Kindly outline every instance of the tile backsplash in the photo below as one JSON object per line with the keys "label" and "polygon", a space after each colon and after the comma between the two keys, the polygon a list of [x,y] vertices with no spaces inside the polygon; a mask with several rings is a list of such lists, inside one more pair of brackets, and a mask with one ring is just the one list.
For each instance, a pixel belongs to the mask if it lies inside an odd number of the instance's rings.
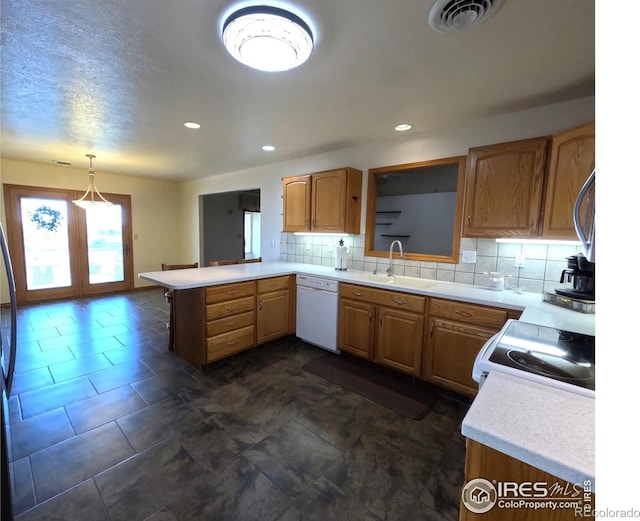
{"label": "tile backsplash", "polygon": [[[487,272],[496,271],[505,274],[508,286],[519,287],[522,291],[540,293],[553,290],[561,286],[559,282],[562,271],[567,265],[566,257],[582,251],[581,246],[566,244],[498,243],[493,239],[462,238],[460,252],[468,250],[477,252],[476,263],[460,263],[454,264],[416,261],[400,259],[393,259],[394,274],[482,286],[487,286]],[[333,266],[334,252],[340,237],[327,235],[296,235],[292,233],[282,233],[280,259],[284,261],[326,266]],[[349,248],[347,269],[384,272],[389,266],[389,258],[364,256],[364,235],[343,236],[344,242]],[[525,258],[524,268],[514,267],[516,253],[523,253]]]}

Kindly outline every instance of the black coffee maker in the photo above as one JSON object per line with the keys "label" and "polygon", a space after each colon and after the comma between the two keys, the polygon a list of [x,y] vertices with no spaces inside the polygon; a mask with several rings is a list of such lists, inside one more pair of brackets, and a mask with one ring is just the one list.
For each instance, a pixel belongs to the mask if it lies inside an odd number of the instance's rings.
{"label": "black coffee maker", "polygon": [[554,290],[557,294],[577,299],[591,301],[595,301],[595,263],[589,262],[583,254],[579,254],[567,257],[567,268],[562,271],[560,282],[567,284],[568,287],[560,288]]}

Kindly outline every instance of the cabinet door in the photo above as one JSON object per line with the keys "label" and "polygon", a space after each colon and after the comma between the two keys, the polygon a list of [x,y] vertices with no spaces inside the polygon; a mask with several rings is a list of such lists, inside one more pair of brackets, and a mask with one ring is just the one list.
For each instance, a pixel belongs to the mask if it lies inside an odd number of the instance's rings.
{"label": "cabinet door", "polygon": [[306,175],[304,176],[289,177],[283,179],[283,231],[288,232],[305,231],[309,231],[311,226],[310,220],[311,210],[311,176]]}
{"label": "cabinet door", "polygon": [[426,358],[424,366],[424,376],[434,383],[461,393],[469,395],[475,395],[479,386],[472,378],[473,364],[478,353],[484,344],[496,331],[458,322],[450,321],[432,317],[429,322],[429,337],[427,343]]}
{"label": "cabinet door", "polygon": [[464,236],[471,237],[490,237],[537,236],[540,231],[540,218],[546,163],[547,138],[537,138],[469,149],[467,178],[465,191]]}
{"label": "cabinet door", "polygon": [[375,362],[388,366],[406,373],[419,376],[421,368],[422,343],[424,328],[424,316],[409,312],[400,311],[389,308],[380,307],[377,311],[377,331],[374,355]]}
{"label": "cabinet door", "polygon": [[329,171],[312,175],[312,200],[311,210],[312,221],[311,226],[314,232],[341,232],[345,230],[345,204],[346,182],[346,174],[345,170]]}
{"label": "cabinet door", "polygon": [[344,299],[340,299],[339,306],[339,348],[344,351],[363,358],[371,360],[374,334],[374,324],[375,306],[365,302],[361,302]]}
{"label": "cabinet door", "polygon": [[548,177],[547,194],[544,219],[543,236],[548,238],[559,239],[577,240],[573,222],[573,208],[579,191],[595,167],[595,121],[557,135],[553,137]]}
{"label": "cabinet door", "polygon": [[258,344],[287,335],[289,332],[289,290],[282,290],[257,296],[257,342]]}

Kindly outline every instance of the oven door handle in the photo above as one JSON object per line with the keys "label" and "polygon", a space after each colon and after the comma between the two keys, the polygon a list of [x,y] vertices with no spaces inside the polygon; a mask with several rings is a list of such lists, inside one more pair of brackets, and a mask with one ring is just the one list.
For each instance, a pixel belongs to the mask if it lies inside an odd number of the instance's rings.
{"label": "oven door handle", "polygon": [[501,333],[501,331],[496,333],[487,340],[478,353],[474,362],[472,370],[472,379],[480,384],[483,375],[483,371],[480,367],[481,363],[484,359],[487,352],[488,351],[493,348],[497,340]]}

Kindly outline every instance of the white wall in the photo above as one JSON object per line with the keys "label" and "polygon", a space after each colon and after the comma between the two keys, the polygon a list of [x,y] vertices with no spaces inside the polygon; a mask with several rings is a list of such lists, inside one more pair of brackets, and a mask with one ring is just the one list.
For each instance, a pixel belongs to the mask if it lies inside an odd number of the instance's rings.
{"label": "white wall", "polygon": [[371,168],[465,155],[470,147],[553,134],[595,119],[595,97],[588,97],[571,101],[504,115],[481,119],[463,124],[456,128],[443,129],[437,133],[418,135],[395,134],[390,137],[389,141],[371,144],[226,174],[182,183],[180,189],[181,228],[184,232],[181,236],[180,250],[189,258],[197,258],[199,251],[199,228],[198,195],[234,190],[259,188],[261,192],[262,236],[261,250],[264,261],[279,259],[282,224],[282,178],[336,168],[350,166],[362,170],[365,174],[363,179],[362,232],[365,224],[367,171]]}

